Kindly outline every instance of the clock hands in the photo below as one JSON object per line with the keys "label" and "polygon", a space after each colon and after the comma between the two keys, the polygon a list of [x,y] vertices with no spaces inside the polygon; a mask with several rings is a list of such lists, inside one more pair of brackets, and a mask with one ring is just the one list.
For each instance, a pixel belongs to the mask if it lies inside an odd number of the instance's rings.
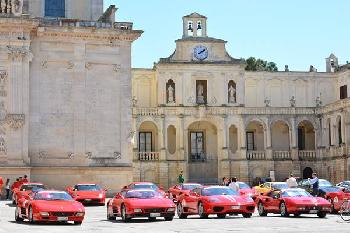
{"label": "clock hands", "polygon": [[201,54],[207,50],[205,49],[204,49],[197,54]]}

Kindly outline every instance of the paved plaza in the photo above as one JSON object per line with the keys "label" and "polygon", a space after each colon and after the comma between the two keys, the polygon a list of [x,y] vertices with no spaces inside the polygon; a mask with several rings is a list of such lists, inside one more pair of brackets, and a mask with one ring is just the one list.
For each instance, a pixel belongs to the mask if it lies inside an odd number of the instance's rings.
{"label": "paved plaza", "polygon": [[134,220],[129,223],[124,223],[119,219],[116,221],[107,221],[105,207],[86,207],[87,217],[81,226],[76,226],[69,224],[39,224],[31,225],[26,222],[22,223],[18,223],[14,221],[14,207],[8,202],[0,201],[0,233],[19,232],[48,233],[65,232],[92,232],[96,233],[105,232],[143,232],[202,232],[284,232],[315,232],[319,233],[324,232],[349,232],[350,227],[350,223],[343,222],[338,215],[328,215],[326,219],[320,219],[316,217],[309,216],[283,218],[277,215],[270,215],[267,217],[259,217],[256,213],[251,219],[245,219],[240,216],[231,216],[224,219],[208,218],[210,219],[200,219],[197,217],[191,217],[185,220],[176,218],[171,222],[166,222],[162,220],[158,220],[154,222],[149,222],[148,220],[138,219]]}

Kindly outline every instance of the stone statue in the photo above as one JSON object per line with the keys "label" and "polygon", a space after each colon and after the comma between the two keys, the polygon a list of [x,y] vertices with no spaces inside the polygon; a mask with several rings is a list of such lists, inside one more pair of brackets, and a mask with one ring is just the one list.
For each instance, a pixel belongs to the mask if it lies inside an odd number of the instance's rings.
{"label": "stone statue", "polygon": [[167,92],[168,90],[168,103],[174,103],[175,102],[174,99],[174,87],[173,89],[172,85],[169,85]]}
{"label": "stone statue", "polygon": [[289,66],[287,65],[285,65],[285,72],[289,72]]}
{"label": "stone statue", "polygon": [[197,87],[197,103],[201,104],[205,103],[203,93],[204,95],[204,87],[200,82]]}
{"label": "stone statue", "polygon": [[236,103],[236,89],[232,86],[234,85],[230,85],[229,90],[228,88],[229,99],[229,103]]}
{"label": "stone statue", "polygon": [[266,107],[270,107],[271,100],[267,98],[265,98],[264,102]]}
{"label": "stone statue", "polygon": [[321,96],[317,97],[315,101],[316,103],[316,107],[321,107],[322,105],[321,97],[319,97]]}
{"label": "stone statue", "polygon": [[20,16],[22,14],[23,0],[12,0],[12,13],[16,16]]}
{"label": "stone statue", "polygon": [[296,103],[296,100],[294,96],[292,96],[290,100],[290,103],[291,107],[295,107]]}
{"label": "stone statue", "polygon": [[1,9],[1,13],[6,13],[6,0],[1,0],[1,4],[0,5]]}

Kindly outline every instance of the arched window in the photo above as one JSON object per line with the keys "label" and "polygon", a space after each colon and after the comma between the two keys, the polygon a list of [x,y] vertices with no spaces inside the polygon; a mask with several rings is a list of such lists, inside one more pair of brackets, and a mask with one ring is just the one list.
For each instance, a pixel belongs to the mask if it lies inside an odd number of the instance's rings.
{"label": "arched window", "polygon": [[170,104],[174,103],[176,102],[175,93],[175,84],[171,78],[170,81],[169,79],[166,85],[166,102]]}
{"label": "arched window", "polygon": [[340,116],[337,120],[337,132],[338,136],[337,140],[339,146],[340,145],[343,143],[342,138],[342,129],[341,118]]}
{"label": "arched window", "polygon": [[228,103],[231,104],[235,104],[236,102],[236,83],[232,80],[230,80],[228,84]]}
{"label": "arched window", "polygon": [[65,0],[45,0],[45,16],[48,17],[65,17]]}

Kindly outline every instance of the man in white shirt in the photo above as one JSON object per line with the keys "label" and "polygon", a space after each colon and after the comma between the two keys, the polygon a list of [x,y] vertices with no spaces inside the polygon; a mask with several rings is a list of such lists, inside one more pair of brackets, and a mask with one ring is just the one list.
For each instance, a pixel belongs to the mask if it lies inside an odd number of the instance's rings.
{"label": "man in white shirt", "polygon": [[293,177],[293,174],[290,174],[289,180],[288,178],[286,182],[289,188],[297,188],[298,186],[296,179]]}
{"label": "man in white shirt", "polygon": [[232,179],[230,185],[229,183],[229,188],[233,190],[238,192],[239,190],[239,186],[237,182],[237,178],[235,177],[233,178]]}

